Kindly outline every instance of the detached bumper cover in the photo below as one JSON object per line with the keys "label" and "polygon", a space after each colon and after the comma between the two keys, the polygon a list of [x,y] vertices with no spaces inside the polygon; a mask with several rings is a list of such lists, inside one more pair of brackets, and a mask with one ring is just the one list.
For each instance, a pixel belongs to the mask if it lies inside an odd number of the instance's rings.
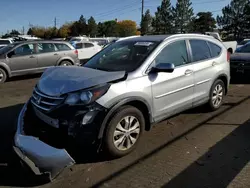
{"label": "detached bumper cover", "polygon": [[28,103],[26,103],[20,113],[18,118],[17,127],[17,131],[15,135],[13,148],[17,155],[21,158],[23,162],[25,162],[36,175],[41,175],[45,174],[49,175],[50,180],[54,179],[64,168],[71,166],[75,163],[74,159],[71,157],[65,149],[58,149],[50,146],[41,141],[37,138],[30,136],[26,136],[23,130],[23,119]]}

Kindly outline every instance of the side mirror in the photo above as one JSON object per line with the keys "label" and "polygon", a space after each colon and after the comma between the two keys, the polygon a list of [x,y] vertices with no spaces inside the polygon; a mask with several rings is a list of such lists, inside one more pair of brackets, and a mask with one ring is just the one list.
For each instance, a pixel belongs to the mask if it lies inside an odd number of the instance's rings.
{"label": "side mirror", "polygon": [[161,72],[172,73],[173,72],[175,67],[174,64],[170,63],[160,63],[155,66],[153,67],[152,68],[150,72],[157,73],[157,72]]}

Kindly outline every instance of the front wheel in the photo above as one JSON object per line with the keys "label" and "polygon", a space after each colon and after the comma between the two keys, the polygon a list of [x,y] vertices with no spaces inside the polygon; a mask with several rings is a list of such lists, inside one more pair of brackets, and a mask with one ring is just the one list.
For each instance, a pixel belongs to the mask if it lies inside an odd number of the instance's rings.
{"label": "front wheel", "polygon": [[5,70],[4,70],[0,68],[0,84],[5,82],[7,78],[7,74],[6,74]]}
{"label": "front wheel", "polygon": [[134,149],[135,149],[144,130],[145,124],[144,116],[143,115],[141,111],[136,108],[132,106],[124,106],[119,109],[114,115],[110,121],[107,127],[105,136],[104,140],[105,148],[109,154],[113,157],[121,157],[126,155],[132,151]]}
{"label": "front wheel", "polygon": [[222,104],[224,98],[225,92],[225,85],[223,81],[219,79],[215,81],[211,89],[210,94],[209,105],[211,110],[214,111],[218,109],[219,109]]}

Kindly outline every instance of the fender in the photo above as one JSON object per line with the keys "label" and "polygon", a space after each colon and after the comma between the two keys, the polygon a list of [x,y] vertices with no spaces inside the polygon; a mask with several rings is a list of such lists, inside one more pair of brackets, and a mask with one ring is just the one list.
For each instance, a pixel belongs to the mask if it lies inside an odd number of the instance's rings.
{"label": "fender", "polygon": [[7,76],[9,77],[13,76],[11,74],[11,71],[8,65],[5,64],[7,63],[0,62],[0,69],[1,67],[4,68],[7,72]]}
{"label": "fender", "polygon": [[151,108],[147,101],[144,99],[140,97],[128,97],[130,98],[126,98],[113,105],[110,110],[109,110],[102,123],[99,131],[98,138],[99,139],[101,139],[103,136],[104,131],[106,127],[108,121],[115,111],[120,107],[130,102],[137,101],[144,103],[147,107],[149,112],[150,123],[153,123],[152,113],[151,112]]}
{"label": "fender", "polygon": [[213,80],[213,84],[219,77],[226,77],[227,81],[227,85],[226,88],[228,89],[230,82],[230,78],[227,77],[229,76],[224,73],[220,73],[222,74],[218,74],[218,76]]}

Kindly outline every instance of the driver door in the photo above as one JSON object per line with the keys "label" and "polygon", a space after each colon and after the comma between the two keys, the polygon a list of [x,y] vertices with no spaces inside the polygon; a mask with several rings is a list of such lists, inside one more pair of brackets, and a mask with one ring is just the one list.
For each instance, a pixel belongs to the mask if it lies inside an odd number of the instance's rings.
{"label": "driver door", "polygon": [[36,72],[36,71],[38,67],[37,55],[35,53],[34,48],[34,44],[23,44],[12,51],[7,55],[10,66],[11,71],[13,75],[18,75],[31,73]]}
{"label": "driver door", "polygon": [[159,121],[184,110],[192,107],[193,98],[194,94],[194,82],[193,65],[188,62],[190,62],[187,50],[187,44],[185,40],[180,40],[171,43],[164,47],[159,54],[155,57],[154,64],[156,65],[160,63],[170,63],[174,64],[175,68],[172,73],[167,73],[161,72],[154,74],[149,74],[152,84],[153,103],[155,120]]}

